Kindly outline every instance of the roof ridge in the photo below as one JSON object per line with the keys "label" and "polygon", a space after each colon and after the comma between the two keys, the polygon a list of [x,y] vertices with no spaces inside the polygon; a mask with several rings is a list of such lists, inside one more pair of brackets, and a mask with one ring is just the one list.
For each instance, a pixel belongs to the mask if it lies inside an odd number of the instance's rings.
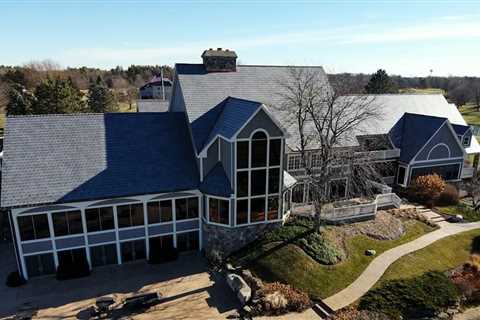
{"label": "roof ridge", "polygon": [[[322,65],[278,65],[258,64],[259,65],[252,64],[237,64],[237,67],[272,67],[283,68],[294,67],[315,68],[319,68],[324,69]],[[195,63],[181,62],[179,63],[175,63],[175,65],[188,65],[203,66],[203,63]]]}

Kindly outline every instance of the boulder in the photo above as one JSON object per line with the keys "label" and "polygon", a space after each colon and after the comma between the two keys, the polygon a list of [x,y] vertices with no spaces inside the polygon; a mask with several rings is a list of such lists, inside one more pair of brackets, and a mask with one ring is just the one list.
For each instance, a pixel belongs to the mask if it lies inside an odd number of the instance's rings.
{"label": "boulder", "polygon": [[250,288],[247,284],[243,279],[243,278],[236,274],[230,273],[228,273],[226,279],[227,279],[227,283],[231,289],[235,292],[241,304],[244,305],[250,300],[251,296],[252,293]]}
{"label": "boulder", "polygon": [[365,255],[369,256],[373,256],[376,255],[376,250],[372,249],[369,249],[365,251]]}

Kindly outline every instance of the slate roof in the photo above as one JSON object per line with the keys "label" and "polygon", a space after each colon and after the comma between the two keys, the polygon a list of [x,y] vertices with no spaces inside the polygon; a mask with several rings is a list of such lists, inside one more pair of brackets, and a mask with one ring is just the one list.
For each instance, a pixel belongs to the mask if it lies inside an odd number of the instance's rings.
{"label": "slate roof", "polygon": [[411,161],[420,150],[435,133],[447,120],[446,118],[429,116],[409,113],[405,113],[390,131],[389,135],[393,143],[396,147],[401,149],[400,157],[399,160],[408,163]]}
{"label": "slate roof", "polygon": [[[315,71],[320,81],[324,81],[325,85],[329,86],[327,76],[322,67],[316,66],[269,66],[247,65],[237,65],[237,72],[215,72],[207,73],[203,64],[175,64],[176,72],[190,122],[193,122],[229,96],[255,101],[264,104],[268,107],[273,106],[280,107],[284,101],[281,95],[285,90],[284,86],[291,80],[291,69],[310,71]],[[287,131],[289,136],[286,141],[288,145],[295,144],[296,131],[289,121],[285,120],[287,116],[281,113],[279,108],[269,109]]]}
{"label": "slate roof", "polygon": [[457,134],[458,135],[463,136],[470,128],[470,126],[464,125],[452,124],[453,129],[454,129]]}
{"label": "slate roof", "polygon": [[9,117],[6,121],[5,138],[5,152],[3,161],[1,207],[7,207],[68,202],[193,189],[199,188],[199,176],[187,122],[183,113],[112,113],[110,114],[82,114]]}
{"label": "slate roof", "polygon": [[226,174],[221,162],[218,162],[210,171],[205,177],[203,181],[200,186],[200,190],[204,193],[211,195],[215,195],[229,198],[233,191],[231,187],[231,184]]}
{"label": "slate roof", "polygon": [[261,103],[232,97],[228,97],[220,103],[192,122],[192,132],[197,152],[201,152],[203,148],[211,142],[218,135],[231,139],[237,132],[262,105]]}
{"label": "slate roof", "polygon": [[[149,86],[156,85],[161,85],[162,83],[162,77],[158,76],[154,76],[153,78],[140,88],[141,89],[142,89]],[[163,85],[166,86],[172,86],[172,82],[171,80],[167,78],[163,78]]]}

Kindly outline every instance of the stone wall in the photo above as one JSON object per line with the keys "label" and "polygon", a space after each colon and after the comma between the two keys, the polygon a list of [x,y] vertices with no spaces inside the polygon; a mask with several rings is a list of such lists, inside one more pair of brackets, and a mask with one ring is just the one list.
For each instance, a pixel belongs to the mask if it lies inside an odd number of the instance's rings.
{"label": "stone wall", "polygon": [[255,240],[267,232],[272,230],[281,226],[282,222],[277,222],[258,224],[247,226],[231,228],[208,224],[202,221],[203,242],[203,246],[206,251],[217,250],[226,255],[239,249],[249,243]]}

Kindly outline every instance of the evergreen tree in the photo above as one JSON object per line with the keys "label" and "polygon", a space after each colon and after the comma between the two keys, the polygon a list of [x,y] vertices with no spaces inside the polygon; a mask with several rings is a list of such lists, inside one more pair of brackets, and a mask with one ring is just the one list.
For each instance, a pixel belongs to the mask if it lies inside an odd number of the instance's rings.
{"label": "evergreen tree", "polygon": [[394,93],[398,92],[393,82],[388,75],[385,70],[379,69],[376,73],[372,75],[368,83],[365,87],[365,92],[371,94]]}
{"label": "evergreen tree", "polygon": [[6,108],[6,115],[23,115],[31,113],[32,96],[27,92],[25,90],[23,86],[16,84],[12,84],[8,92],[8,102]]}
{"label": "evergreen tree", "polygon": [[116,111],[118,108],[116,100],[113,94],[110,90],[105,84],[100,76],[98,76],[95,82],[91,81],[89,88],[88,99],[88,105],[91,112],[98,113],[103,113]]}
{"label": "evergreen tree", "polygon": [[71,80],[55,79],[51,79],[49,78],[38,85],[35,90],[35,95],[36,99],[32,105],[32,112],[35,114],[52,114],[73,113],[86,112],[86,106],[81,91],[77,88],[76,88]]}

